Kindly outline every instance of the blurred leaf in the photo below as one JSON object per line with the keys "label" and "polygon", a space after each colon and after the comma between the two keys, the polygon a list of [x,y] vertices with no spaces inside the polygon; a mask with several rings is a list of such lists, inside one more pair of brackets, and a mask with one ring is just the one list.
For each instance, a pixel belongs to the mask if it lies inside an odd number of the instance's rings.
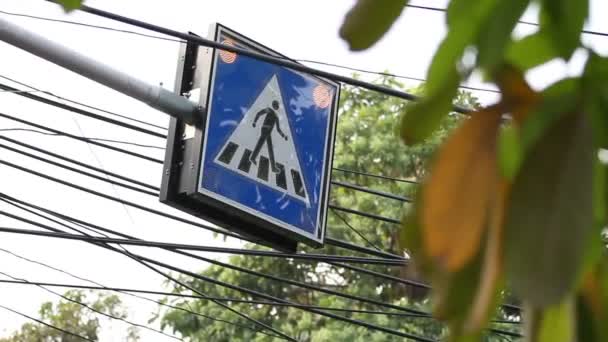
{"label": "blurred leaf", "polygon": [[541,16],[541,30],[545,29],[549,38],[561,57],[568,59],[579,45],[580,41],[580,35],[589,11],[589,5],[588,0],[580,0],[576,1],[568,0],[542,0]]}
{"label": "blurred leaf", "polygon": [[608,148],[608,85],[605,81],[608,77],[608,59],[601,57],[591,51],[585,67],[583,76],[583,80],[585,99],[585,109],[587,113],[591,118],[597,147]]}
{"label": "blurred leaf", "polygon": [[577,311],[578,313],[578,324],[577,328],[579,341],[608,341],[608,326],[606,323],[608,320],[608,274],[607,263],[604,258],[593,270],[586,275],[581,290],[581,294],[578,299]]}
{"label": "blurred leaf", "polygon": [[489,226],[484,256],[481,270],[480,283],[472,306],[471,313],[465,324],[465,332],[469,333],[478,332],[487,324],[490,314],[497,303],[499,283],[503,272],[503,257],[504,240],[503,236],[504,212],[509,190],[509,185],[506,181],[501,183],[497,190],[496,200],[493,203],[490,217],[488,221]]}
{"label": "blurred leaf", "polygon": [[501,129],[498,141],[498,157],[499,169],[502,176],[509,180],[513,180],[516,175],[523,160],[523,149],[520,141],[519,134],[516,128],[512,126],[506,126]]}
{"label": "blurred leaf", "polygon": [[512,64],[525,71],[545,63],[559,56],[558,53],[552,45],[549,36],[543,31],[541,30],[512,43],[508,48],[506,54],[506,59]]}
{"label": "blurred leaf", "polygon": [[[513,185],[509,208],[507,212],[505,232],[506,242],[506,264],[509,281],[516,293],[536,307],[543,307],[558,303],[573,287],[581,268],[584,250],[593,226],[593,205],[592,201],[594,156],[591,131],[585,115],[571,114],[562,117],[548,129],[544,133],[527,154]],[[539,253],[539,244],[542,244],[542,253]]]}
{"label": "blurred leaf", "polygon": [[534,108],[530,112],[526,117],[526,120],[521,127],[520,135],[521,143],[524,153],[536,144],[536,143],[551,126],[565,114],[578,110],[580,87],[580,80],[575,78],[564,79],[550,86],[542,92],[542,101]]}
{"label": "blurred leaf", "polygon": [[510,40],[513,29],[529,4],[529,0],[514,0],[510,1],[498,1],[494,12],[499,14],[490,17],[485,24],[477,40],[478,56],[478,65],[488,71],[492,72],[496,66],[503,63],[505,48]]}
{"label": "blurred leaf", "polygon": [[443,272],[439,272],[432,275],[433,285],[434,304],[435,306],[434,313],[438,318],[449,321],[452,328],[461,332],[463,324],[467,319],[477,291],[480,277],[483,254],[483,249],[477,249],[476,253],[470,261],[459,270],[451,273]]}
{"label": "blurred leaf", "polygon": [[501,91],[501,101],[502,105],[508,108],[515,122],[518,126],[522,124],[527,116],[530,110],[539,103],[541,99],[541,95],[533,90],[527,82],[522,71],[510,65],[503,65],[497,70],[495,78]]}
{"label": "blurred leaf", "polygon": [[406,0],[358,0],[354,7],[348,12],[340,29],[339,35],[348,43],[351,50],[363,50],[368,48],[378,41],[390,28],[400,15],[408,1]]}
{"label": "blurred leaf", "polygon": [[446,81],[443,89],[437,91],[437,95],[426,97],[409,107],[401,119],[400,128],[401,137],[404,143],[409,145],[419,143],[430,136],[434,130],[435,131],[442,120],[450,111],[453,105],[452,99],[456,94],[460,79],[455,71],[451,73],[452,78]]}
{"label": "blurred leaf", "polygon": [[401,137],[406,144],[419,143],[429,136],[439,125],[441,121],[450,111],[452,107],[452,100],[456,94],[461,77],[458,67],[466,47],[473,43],[487,18],[489,18],[498,0],[452,0],[449,5],[447,11],[449,29],[446,37],[441,43],[434,56],[428,71],[424,98],[410,107],[401,122]]}
{"label": "blurred leaf", "polygon": [[63,6],[64,10],[69,12],[70,11],[80,8],[83,2],[83,0],[59,0],[58,2]]}
{"label": "blurred leaf", "polygon": [[576,329],[575,302],[573,296],[569,296],[562,301],[562,302],[543,311],[540,326],[539,324],[538,338],[533,341],[539,342],[571,342],[576,340]]}
{"label": "blurred leaf", "polygon": [[[491,203],[497,189],[496,150],[496,142],[501,113],[492,108],[475,113],[449,137],[439,151],[432,167],[430,176],[422,189],[421,221],[423,230],[423,242],[426,253],[443,268],[453,272],[461,268],[477,253]],[[468,195],[466,200],[461,200],[464,193]]]}

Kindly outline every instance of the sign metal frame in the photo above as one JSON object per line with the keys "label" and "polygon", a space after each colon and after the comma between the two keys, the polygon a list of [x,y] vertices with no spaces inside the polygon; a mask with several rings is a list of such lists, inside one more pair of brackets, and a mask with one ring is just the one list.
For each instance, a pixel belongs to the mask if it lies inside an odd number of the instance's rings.
{"label": "sign metal frame", "polygon": [[[181,50],[175,89],[181,93],[197,93],[200,105],[206,108],[199,127],[191,127],[176,119],[171,120],[160,201],[214,223],[229,230],[237,232],[260,243],[285,251],[295,251],[299,241],[317,247],[322,246],[325,234],[337,119],[337,109],[340,91],[340,84],[333,81],[291,70],[291,71],[330,85],[335,91],[329,108],[327,133],[324,154],[323,178],[316,233],[312,234],[296,229],[280,221],[216,194],[206,191],[201,187],[201,180],[208,123],[208,116],[212,101],[215,70],[220,51],[187,43]],[[242,47],[281,58],[286,57],[220,24],[213,24],[208,37],[216,41],[222,38],[228,37]]]}

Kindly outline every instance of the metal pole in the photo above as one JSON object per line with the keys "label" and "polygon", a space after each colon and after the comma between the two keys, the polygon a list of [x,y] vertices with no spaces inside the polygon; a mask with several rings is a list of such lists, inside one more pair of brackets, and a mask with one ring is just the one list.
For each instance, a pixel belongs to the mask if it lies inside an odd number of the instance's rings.
{"label": "metal pole", "polygon": [[19,48],[90,79],[143,102],[158,110],[192,124],[196,119],[200,110],[199,106],[185,98],[158,86],[149,84],[122,72],[114,69],[97,61],[30,31],[24,29],[0,17],[0,40]]}

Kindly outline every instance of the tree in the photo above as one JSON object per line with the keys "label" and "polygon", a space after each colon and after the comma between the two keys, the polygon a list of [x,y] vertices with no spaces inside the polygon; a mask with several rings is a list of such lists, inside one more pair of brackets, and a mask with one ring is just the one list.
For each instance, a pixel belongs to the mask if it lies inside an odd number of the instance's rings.
{"label": "tree", "polygon": [[[39,312],[41,320],[50,325],[92,340],[98,340],[101,326],[98,314],[78,303],[84,303],[97,311],[125,319],[127,315],[117,295],[107,295],[101,294],[97,295],[94,301],[87,300],[87,295],[84,291],[72,290],[63,294],[67,299],[62,299],[58,303],[46,302],[41,305]],[[27,322],[9,338],[0,338],[0,342],[81,342],[82,338],[62,332],[49,326],[34,322]],[[125,341],[139,341],[138,330],[130,326]]]}
{"label": "tree", "polygon": [[[438,48],[428,70],[426,95],[402,117],[400,131],[402,140],[409,145],[421,144],[435,130],[450,111],[459,84],[475,72],[481,73],[501,90],[502,95],[498,103],[475,111],[452,134],[438,151],[431,166],[432,172],[417,195],[415,208],[410,210],[404,222],[403,240],[428,278],[437,286],[438,310],[451,324],[451,340],[477,341],[497,302],[505,283],[525,305],[528,315],[526,341],[608,341],[608,260],[601,232],[607,226],[608,208],[607,165],[597,155],[608,148],[608,59],[581,42],[581,34],[589,12],[589,0],[483,0],[451,0],[445,10],[448,33]],[[353,50],[367,49],[380,39],[407,6],[408,0],[383,1],[359,0],[346,16],[340,32]],[[524,77],[528,70],[555,60],[569,61],[577,50],[587,55],[581,76],[566,77],[538,91],[531,88]],[[526,9],[532,5],[538,8],[539,31],[519,39],[511,33]]]}
{"label": "tree", "polygon": [[[385,175],[390,177],[414,180],[425,176],[425,163],[450,130],[460,121],[462,116],[455,115],[447,117],[442,124],[443,130],[436,132],[423,146],[403,147],[394,131],[395,123],[406,109],[407,102],[378,93],[348,87],[342,91],[336,143],[334,166],[341,169]],[[246,256],[231,256],[229,263],[246,269],[319,286],[337,291],[427,311],[429,307],[425,291],[369,276],[338,266]],[[301,341],[401,341],[402,338],[313,314],[298,309],[279,306],[260,306],[243,303],[230,303],[231,307],[265,323]],[[305,289],[218,266],[212,266],[200,272],[208,277],[299,303],[339,308],[384,310],[375,306]],[[328,234],[332,237],[395,253],[399,252],[398,241],[398,225],[330,210]],[[162,326],[171,328],[191,341],[269,341],[273,338],[243,327],[215,322],[173,309],[160,318]],[[403,206],[401,202],[371,194],[359,192],[345,187],[333,186],[330,201],[336,205],[395,218],[399,218]],[[349,316],[363,321],[418,335],[437,338],[443,334],[442,325],[428,318],[403,317],[356,313]],[[338,171],[334,171],[332,179],[390,193],[413,194],[415,185],[403,182],[396,182]],[[188,300],[178,299],[172,304],[210,316],[252,327],[252,323],[206,300]],[[210,296],[237,298],[249,298],[236,291],[182,277],[180,280]],[[405,276],[408,271],[400,268],[381,266],[364,266],[371,270],[398,277]],[[461,92],[457,102],[462,105],[476,107],[478,102],[468,93]],[[323,253],[352,256],[353,252],[326,245]],[[403,88],[402,84],[390,77],[381,77],[377,83],[396,88]],[[176,285],[172,290],[179,293],[190,293],[185,289]],[[263,247],[251,245],[255,250]],[[355,227],[358,233],[347,226]]]}

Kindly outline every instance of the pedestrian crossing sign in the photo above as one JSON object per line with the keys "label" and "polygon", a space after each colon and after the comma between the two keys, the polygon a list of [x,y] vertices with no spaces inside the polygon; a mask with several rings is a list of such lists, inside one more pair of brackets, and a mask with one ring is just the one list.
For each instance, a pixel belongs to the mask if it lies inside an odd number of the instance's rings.
{"label": "pedestrian crossing sign", "polygon": [[[268,229],[289,239],[308,242],[317,247],[323,243],[326,221],[339,89],[339,85],[332,81],[243,55],[215,49],[210,56],[210,68],[208,84],[200,87],[206,88],[206,98],[200,99],[206,110],[199,161],[197,188],[198,194],[223,204],[233,212],[236,208],[243,217],[249,217],[255,229]],[[218,24],[215,28],[215,40],[230,45],[280,57],[282,56]]]}

